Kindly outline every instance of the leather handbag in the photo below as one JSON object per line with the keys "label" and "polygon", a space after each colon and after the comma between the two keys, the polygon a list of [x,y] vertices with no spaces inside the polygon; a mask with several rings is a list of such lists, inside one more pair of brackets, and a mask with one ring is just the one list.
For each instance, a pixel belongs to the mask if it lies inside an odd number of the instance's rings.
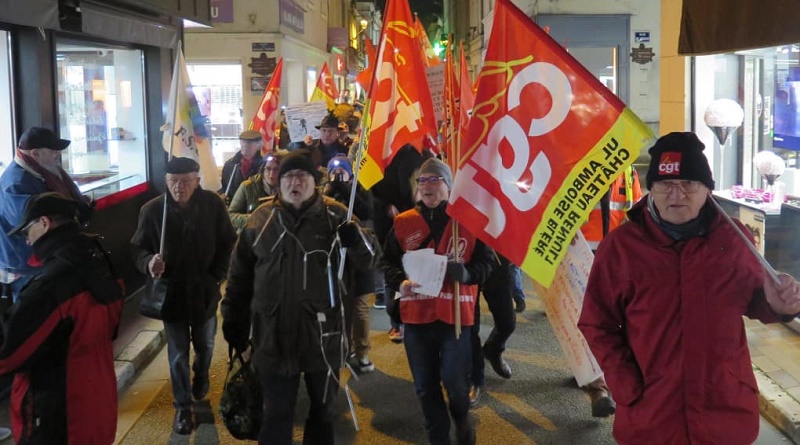
{"label": "leather handbag", "polygon": [[171,280],[167,278],[156,278],[148,277],[145,292],[140,303],[140,313],[145,317],[162,320],[163,318],[164,310],[167,306],[167,300],[170,295],[171,285]]}

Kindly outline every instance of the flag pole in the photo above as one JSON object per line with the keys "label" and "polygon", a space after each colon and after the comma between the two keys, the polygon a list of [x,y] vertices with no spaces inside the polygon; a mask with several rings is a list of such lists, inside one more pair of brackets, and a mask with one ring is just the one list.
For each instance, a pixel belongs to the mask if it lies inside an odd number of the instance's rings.
{"label": "flag pole", "polygon": [[[449,97],[445,97],[445,107],[446,129],[448,133],[446,150],[447,162],[451,169],[453,175],[455,175],[458,159],[458,130],[455,126],[454,94],[455,94],[453,81],[455,73],[452,51],[452,45],[453,35],[449,33],[445,56],[445,74],[446,76],[445,83],[449,84],[449,88],[445,88]],[[454,315],[455,335],[456,339],[460,338],[462,330],[461,319],[460,292],[460,283],[454,280],[454,290],[453,294],[454,306]],[[453,261],[459,262],[458,247],[458,224],[456,220],[451,218],[452,230],[452,245]]]}
{"label": "flag pole", "polygon": [[[175,61],[173,72],[172,82],[175,86],[175,91],[171,91],[172,96],[169,101],[173,104],[173,109],[168,111],[171,113],[170,117],[171,121],[167,123],[168,129],[170,133],[168,156],[168,162],[172,160],[174,145],[174,126],[176,121],[177,109],[178,109],[177,102],[179,83],[178,78],[180,74],[180,60],[182,53],[182,42],[180,39],[177,43]],[[161,234],[158,255],[164,251],[165,243],[165,237],[167,218],[168,190],[166,190],[164,196],[164,203],[162,217]]]}

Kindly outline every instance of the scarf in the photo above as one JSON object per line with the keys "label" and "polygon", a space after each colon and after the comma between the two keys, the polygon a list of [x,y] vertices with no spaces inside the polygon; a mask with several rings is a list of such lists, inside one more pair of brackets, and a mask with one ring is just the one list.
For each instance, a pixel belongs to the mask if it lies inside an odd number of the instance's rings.
{"label": "scarf", "polygon": [[697,237],[706,235],[715,210],[708,202],[702,208],[697,218],[683,224],[677,225],[663,220],[654,205],[652,195],[648,195],[647,205],[647,209],[657,225],[671,238],[676,241],[682,241]]}
{"label": "scarf", "polygon": [[59,174],[57,175],[44,168],[32,157],[26,154],[17,147],[16,152],[17,160],[24,169],[31,170],[44,179],[49,191],[57,192],[72,198],[82,205],[85,201],[78,188],[67,173],[59,166]]}

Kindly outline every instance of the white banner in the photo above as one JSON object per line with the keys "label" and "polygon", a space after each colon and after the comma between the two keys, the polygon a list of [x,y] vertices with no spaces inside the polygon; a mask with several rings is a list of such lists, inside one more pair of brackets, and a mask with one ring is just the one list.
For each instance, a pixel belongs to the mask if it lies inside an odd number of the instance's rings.
{"label": "white banner", "polygon": [[580,314],[589,274],[593,261],[593,254],[582,233],[579,230],[574,243],[570,245],[563,260],[558,267],[553,281],[549,289],[545,289],[535,281],[533,281],[538,295],[542,298],[547,316],[567,361],[579,386],[584,386],[602,375],[600,368],[589,348],[585,339],[577,327],[578,318]]}
{"label": "white banner", "polygon": [[289,106],[285,107],[285,116],[291,142],[297,142],[302,141],[306,135],[311,135],[313,139],[319,139],[319,130],[314,127],[320,125],[323,119],[328,113],[327,104],[323,101],[319,101]]}
{"label": "white banner", "polygon": [[[445,63],[441,63],[441,64],[429,67],[426,67],[426,71],[429,88],[433,104],[434,115],[437,121],[442,119],[444,103],[445,76],[444,78]],[[459,93],[457,90],[455,94]]]}

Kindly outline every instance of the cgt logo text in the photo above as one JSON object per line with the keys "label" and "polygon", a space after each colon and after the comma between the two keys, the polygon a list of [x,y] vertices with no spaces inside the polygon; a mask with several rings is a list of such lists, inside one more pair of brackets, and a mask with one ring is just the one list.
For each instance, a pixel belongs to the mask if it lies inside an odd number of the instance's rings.
{"label": "cgt logo text", "polygon": [[669,152],[667,153],[662,153],[658,168],[659,174],[664,175],[680,175],[680,170],[682,153]]}

